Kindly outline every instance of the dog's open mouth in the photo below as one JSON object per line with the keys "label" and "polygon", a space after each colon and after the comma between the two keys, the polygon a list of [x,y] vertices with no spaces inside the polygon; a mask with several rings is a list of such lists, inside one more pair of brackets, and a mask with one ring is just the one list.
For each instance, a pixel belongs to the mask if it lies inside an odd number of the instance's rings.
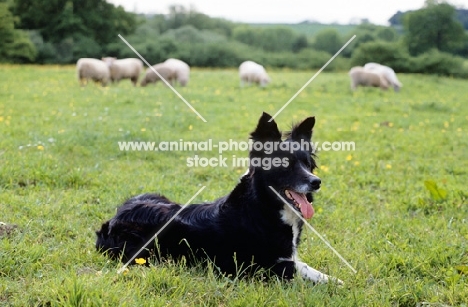
{"label": "dog's open mouth", "polygon": [[286,197],[290,200],[291,200],[295,207],[297,207],[301,212],[304,218],[309,219],[314,215],[314,210],[312,204],[308,202],[308,201],[305,194],[286,189],[285,192]]}

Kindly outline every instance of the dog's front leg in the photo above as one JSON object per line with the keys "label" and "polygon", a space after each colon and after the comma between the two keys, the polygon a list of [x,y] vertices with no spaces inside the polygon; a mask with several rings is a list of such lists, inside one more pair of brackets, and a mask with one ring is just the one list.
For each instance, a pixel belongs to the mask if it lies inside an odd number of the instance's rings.
{"label": "dog's front leg", "polygon": [[296,272],[297,271],[304,278],[308,280],[312,281],[316,283],[328,283],[329,281],[333,281],[341,285],[343,285],[343,281],[339,279],[329,276],[309,266],[305,263],[300,261],[295,261]]}

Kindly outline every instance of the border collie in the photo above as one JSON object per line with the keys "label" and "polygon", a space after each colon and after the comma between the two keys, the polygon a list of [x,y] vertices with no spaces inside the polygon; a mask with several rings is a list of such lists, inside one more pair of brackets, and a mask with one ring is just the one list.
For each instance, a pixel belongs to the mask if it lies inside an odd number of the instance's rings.
{"label": "border collie", "polygon": [[[237,186],[227,195],[212,202],[187,206],[137,257],[142,258],[154,257],[159,260],[170,258],[177,260],[184,258],[190,264],[206,260],[212,261],[223,274],[235,276],[254,273],[259,271],[288,280],[292,279],[296,273],[313,282],[324,283],[330,280],[340,281],[316,270],[297,259],[297,250],[303,223],[291,207],[307,219],[313,217],[312,194],[320,189],[321,180],[312,173],[316,166],[311,145],[312,129],[315,123],[315,117],[308,117],[285,134],[284,139],[275,122],[269,114],[263,113],[256,128],[251,134],[250,164],[248,172],[242,176]],[[143,194],[129,199],[119,208],[115,217],[103,224],[97,235],[96,249],[114,259],[130,260],[182,206],[158,194]],[[282,196],[283,200],[272,191],[270,185]],[[284,199],[292,206],[285,204]]]}

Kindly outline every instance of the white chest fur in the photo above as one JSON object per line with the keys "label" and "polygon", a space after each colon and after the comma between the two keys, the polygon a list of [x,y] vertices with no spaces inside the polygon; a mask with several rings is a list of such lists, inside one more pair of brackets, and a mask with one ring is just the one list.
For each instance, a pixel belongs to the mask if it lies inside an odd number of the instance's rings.
{"label": "white chest fur", "polygon": [[290,207],[291,206],[285,205],[283,210],[281,212],[281,218],[284,223],[292,227],[293,236],[292,239],[293,252],[291,256],[291,260],[296,260],[298,238],[300,234],[300,231],[299,226],[300,220],[295,212],[294,213]]}

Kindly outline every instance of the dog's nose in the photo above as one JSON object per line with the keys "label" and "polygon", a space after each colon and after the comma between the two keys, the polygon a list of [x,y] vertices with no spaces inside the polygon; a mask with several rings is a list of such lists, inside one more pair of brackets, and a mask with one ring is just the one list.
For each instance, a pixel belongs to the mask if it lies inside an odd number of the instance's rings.
{"label": "dog's nose", "polygon": [[312,176],[310,179],[310,184],[312,189],[315,190],[319,190],[321,185],[321,179],[315,176]]}

